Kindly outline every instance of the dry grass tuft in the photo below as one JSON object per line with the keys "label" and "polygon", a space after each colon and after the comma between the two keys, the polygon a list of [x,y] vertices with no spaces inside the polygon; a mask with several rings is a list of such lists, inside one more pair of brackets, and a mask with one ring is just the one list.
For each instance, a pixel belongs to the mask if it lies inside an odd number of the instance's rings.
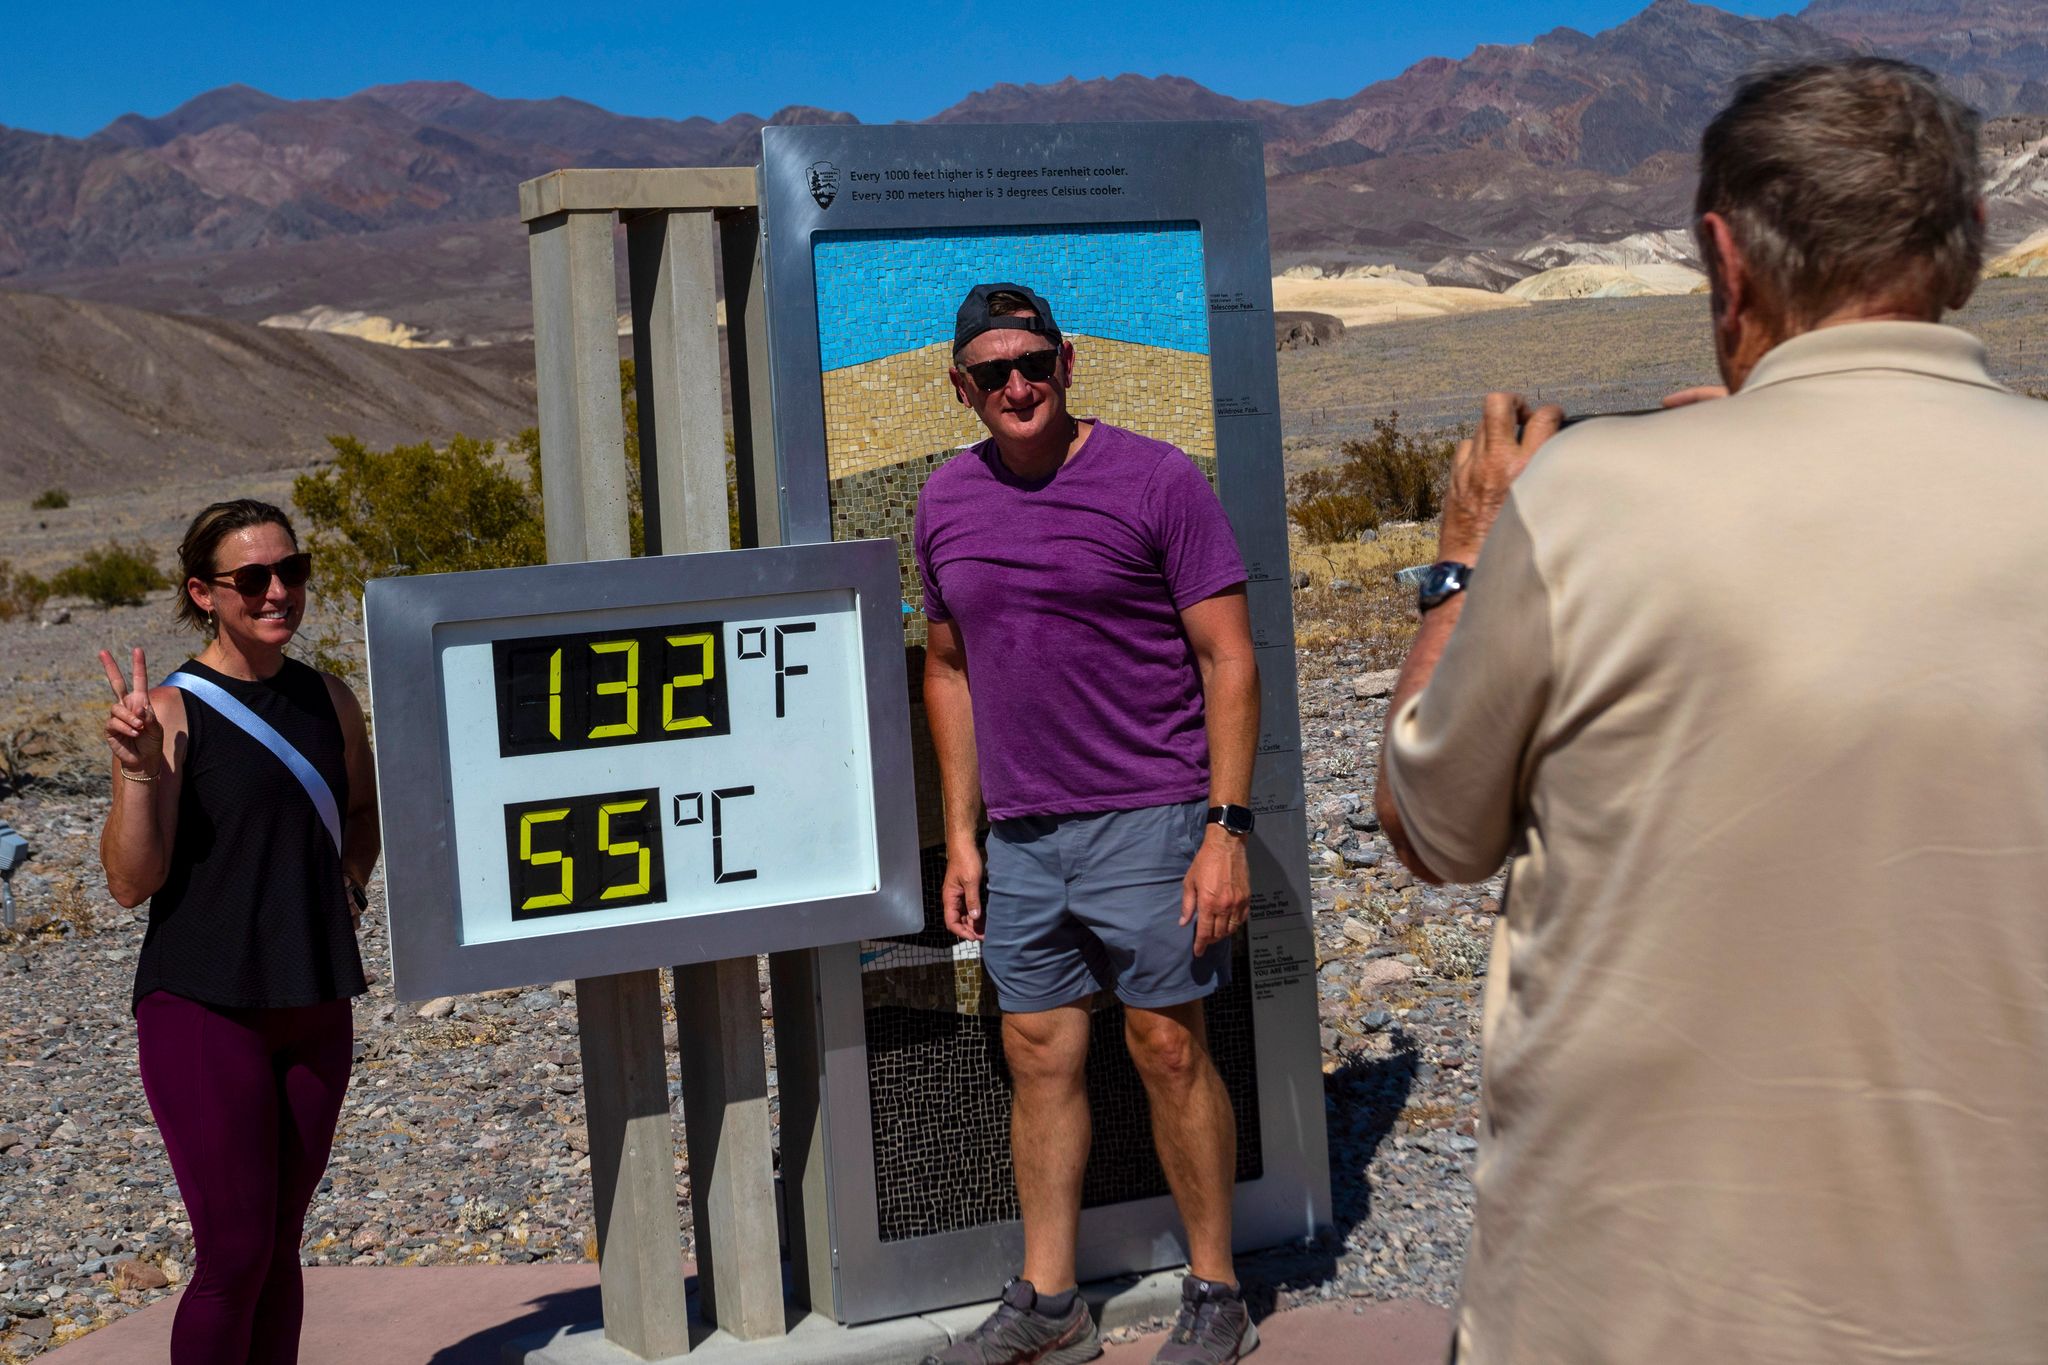
{"label": "dry grass tuft", "polygon": [[1490,941],[1456,922],[1432,921],[1423,926],[1423,948],[1418,955],[1435,975],[1451,979],[1470,979],[1486,970],[1490,954]]}
{"label": "dry grass tuft", "polygon": [[1413,1130],[1417,1130],[1447,1126],[1459,1116],[1459,1107],[1452,1102],[1439,1100],[1418,1103],[1407,1106],[1400,1111],[1400,1117]]}
{"label": "dry grass tuft", "polygon": [[0,796],[18,793],[32,785],[52,793],[78,795],[104,792],[108,774],[102,766],[102,751],[96,752],[85,737],[84,722],[71,723],[58,713],[36,714],[17,706],[8,714],[0,714]]}
{"label": "dry grass tuft", "polygon": [[1307,574],[1308,586],[1295,592],[1296,639],[1305,673],[1314,674],[1317,655],[1340,654],[1361,656],[1349,667],[1368,671],[1399,667],[1418,629],[1413,590],[1396,582],[1393,574],[1402,568],[1433,562],[1437,551],[1435,527],[1405,524],[1384,526],[1375,541],[1316,544],[1298,541],[1290,546],[1290,560],[1296,574]]}
{"label": "dry grass tuft", "polygon": [[69,937],[77,938],[90,937],[104,927],[96,898],[77,871],[59,866],[50,870],[51,896],[48,906],[19,915],[12,929],[0,928],[0,943],[25,943]]}
{"label": "dry grass tuft", "polygon": [[0,622],[36,615],[48,599],[51,591],[50,584],[32,573],[16,570],[10,561],[0,558]]}
{"label": "dry grass tuft", "polygon": [[467,1051],[480,1046],[493,1046],[508,1040],[514,1031],[511,1023],[499,1017],[482,1016],[474,1018],[425,1021],[405,1027],[402,1032],[409,1049],[416,1054],[455,1050]]}

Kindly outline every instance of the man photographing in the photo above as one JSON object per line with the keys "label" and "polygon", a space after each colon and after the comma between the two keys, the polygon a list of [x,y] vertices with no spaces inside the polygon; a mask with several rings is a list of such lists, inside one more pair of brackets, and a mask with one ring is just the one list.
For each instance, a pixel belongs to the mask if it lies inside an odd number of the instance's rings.
{"label": "man photographing", "polygon": [[[1076,1241],[1091,1132],[1085,1078],[1092,998],[1112,990],[1124,1004],[1126,1045],[1147,1092],[1157,1152],[1187,1232],[1190,1265],[1177,1326],[1155,1359],[1173,1365],[1234,1361],[1257,1344],[1230,1258],[1236,1129],[1229,1099],[1208,1051],[1202,1000],[1230,978],[1230,941],[1248,917],[1249,788],[1258,726],[1258,684],[1244,591],[1245,567],[1223,510],[1197,466],[1174,446],[1068,412],[1075,355],[1044,298],[1021,284],[976,285],[958,309],[951,385],[990,433],[932,474],[920,496],[914,543],[929,630],[923,693],[943,783],[948,862],[943,894],[948,928],[980,946],[1001,1009],[1004,1056],[1013,1084],[1012,1151],[1025,1237],[1025,1264],[989,1321],[928,1363],[1068,1365],[1101,1353],[1095,1326],[1076,1289]],[[986,871],[977,833],[985,802],[989,824]]]}
{"label": "man photographing", "polygon": [[1377,800],[1383,828],[1419,877],[1473,881],[1513,858],[1488,991],[1477,1209],[1456,1327],[1459,1365],[1508,1362],[2039,1361],[2048,1347],[2048,545],[2048,407],[2002,390],[1973,336],[1938,324],[1976,285],[1984,239],[1975,118],[1917,66],[1858,57],[1782,70],[1747,81],[1703,135],[1695,228],[1710,279],[1713,340],[1730,398],[1556,433],[1562,413],[1491,395],[1479,435],[1458,450],[1420,631],[1390,705]]}

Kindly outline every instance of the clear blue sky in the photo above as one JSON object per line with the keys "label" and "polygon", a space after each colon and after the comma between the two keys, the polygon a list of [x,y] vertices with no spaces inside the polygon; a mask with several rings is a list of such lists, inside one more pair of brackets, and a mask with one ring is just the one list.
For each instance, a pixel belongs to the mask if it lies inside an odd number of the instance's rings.
{"label": "clear blue sky", "polygon": [[[502,97],[574,96],[619,112],[664,116],[760,114],[797,102],[848,111],[868,122],[921,118],[997,81],[1039,83],[1133,72],[1183,75],[1231,96],[1298,102],[1349,94],[1426,56],[1462,57],[1480,43],[1519,43],[1560,24],[1592,33],[1626,20],[1649,0],[1452,0],[1413,7],[1384,0],[1348,4],[1326,0],[1143,0],[1125,4],[1038,0],[812,0],[588,4],[574,0],[236,5],[113,0],[81,8],[48,0],[9,0],[0,10],[7,59],[0,83],[0,124],[81,137],[126,112],[160,115],[204,90],[240,81],[286,98],[337,97],[374,84],[424,79],[455,79]],[[1799,3],[1729,0],[1721,7],[1755,15],[1797,12]]]}

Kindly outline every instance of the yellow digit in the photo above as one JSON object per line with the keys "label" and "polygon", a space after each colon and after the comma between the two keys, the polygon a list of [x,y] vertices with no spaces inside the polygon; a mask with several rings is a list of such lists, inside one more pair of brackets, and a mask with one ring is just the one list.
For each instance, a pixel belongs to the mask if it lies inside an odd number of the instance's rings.
{"label": "yellow digit", "polygon": [[714,672],[714,636],[709,632],[667,637],[667,644],[679,648],[697,646],[700,652],[700,671],[696,673],[678,673],[664,686],[662,697],[663,730],[673,731],[707,727],[712,723],[707,715],[675,716],[675,694],[678,689],[697,686],[712,680]]}
{"label": "yellow digit", "polygon": [[549,732],[552,737],[559,740],[561,735],[562,650],[558,648],[551,653],[549,683]]}
{"label": "yellow digit", "polygon": [[628,885],[607,887],[601,894],[600,899],[611,899],[642,894],[650,889],[651,851],[637,841],[625,841],[615,844],[610,841],[609,820],[615,814],[627,814],[643,809],[647,804],[646,799],[636,801],[604,804],[599,810],[599,848],[610,856],[623,857],[638,854],[638,872],[636,881]]}
{"label": "yellow digit", "polygon": [[521,909],[535,909],[571,904],[574,895],[573,874],[574,859],[559,850],[535,850],[532,845],[532,831],[535,824],[563,820],[571,813],[568,807],[549,810],[533,811],[522,814],[520,828],[520,855],[523,861],[536,866],[559,863],[560,867],[560,888],[558,893],[533,895],[523,902]]}
{"label": "yellow digit", "polygon": [[638,641],[633,639],[592,643],[590,647],[593,653],[600,654],[624,652],[626,656],[626,677],[622,680],[597,684],[594,691],[599,695],[623,695],[626,703],[625,717],[622,721],[594,726],[590,729],[588,737],[594,739],[634,735],[638,728]]}

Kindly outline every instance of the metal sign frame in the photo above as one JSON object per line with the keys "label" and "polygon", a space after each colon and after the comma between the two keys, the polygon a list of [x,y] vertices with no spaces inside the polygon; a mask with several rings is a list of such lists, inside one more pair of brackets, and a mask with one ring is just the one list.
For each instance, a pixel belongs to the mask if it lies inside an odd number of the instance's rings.
{"label": "metal sign frame", "polygon": [[[896,557],[892,542],[871,541],[600,561],[374,580],[366,592],[370,689],[378,728],[380,809],[384,812],[394,986],[400,998],[411,999],[786,951],[872,935],[912,932],[922,923]],[[633,924],[580,926],[514,940],[463,944],[454,887],[457,875],[444,704],[435,652],[435,628],[450,623],[538,617],[560,611],[655,607],[809,592],[852,588],[862,634],[875,821],[877,888],[872,893]],[[391,755],[420,756],[404,765],[388,760]]]}
{"label": "metal sign frame", "polygon": [[[1218,491],[1249,567],[1248,593],[1262,682],[1262,722],[1253,803],[1260,817],[1250,850],[1254,897],[1249,934],[1262,1175],[1236,1186],[1235,1239],[1240,1250],[1269,1246],[1315,1233],[1332,1217],[1310,903],[1262,146],[1250,123],[765,128],[761,188],[780,521],[785,542],[825,542],[832,534],[813,235],[850,229],[919,231],[1194,221],[1202,233]],[[814,1306],[855,1323],[993,1297],[1021,1262],[1022,1227],[1014,1222],[886,1242],[880,1240],[859,944],[777,961],[785,1177],[793,1269]],[[1185,1259],[1172,1200],[1160,1196],[1083,1210],[1079,1267],[1083,1279],[1153,1270]],[[989,167],[1057,167],[1044,193],[989,195]]]}

